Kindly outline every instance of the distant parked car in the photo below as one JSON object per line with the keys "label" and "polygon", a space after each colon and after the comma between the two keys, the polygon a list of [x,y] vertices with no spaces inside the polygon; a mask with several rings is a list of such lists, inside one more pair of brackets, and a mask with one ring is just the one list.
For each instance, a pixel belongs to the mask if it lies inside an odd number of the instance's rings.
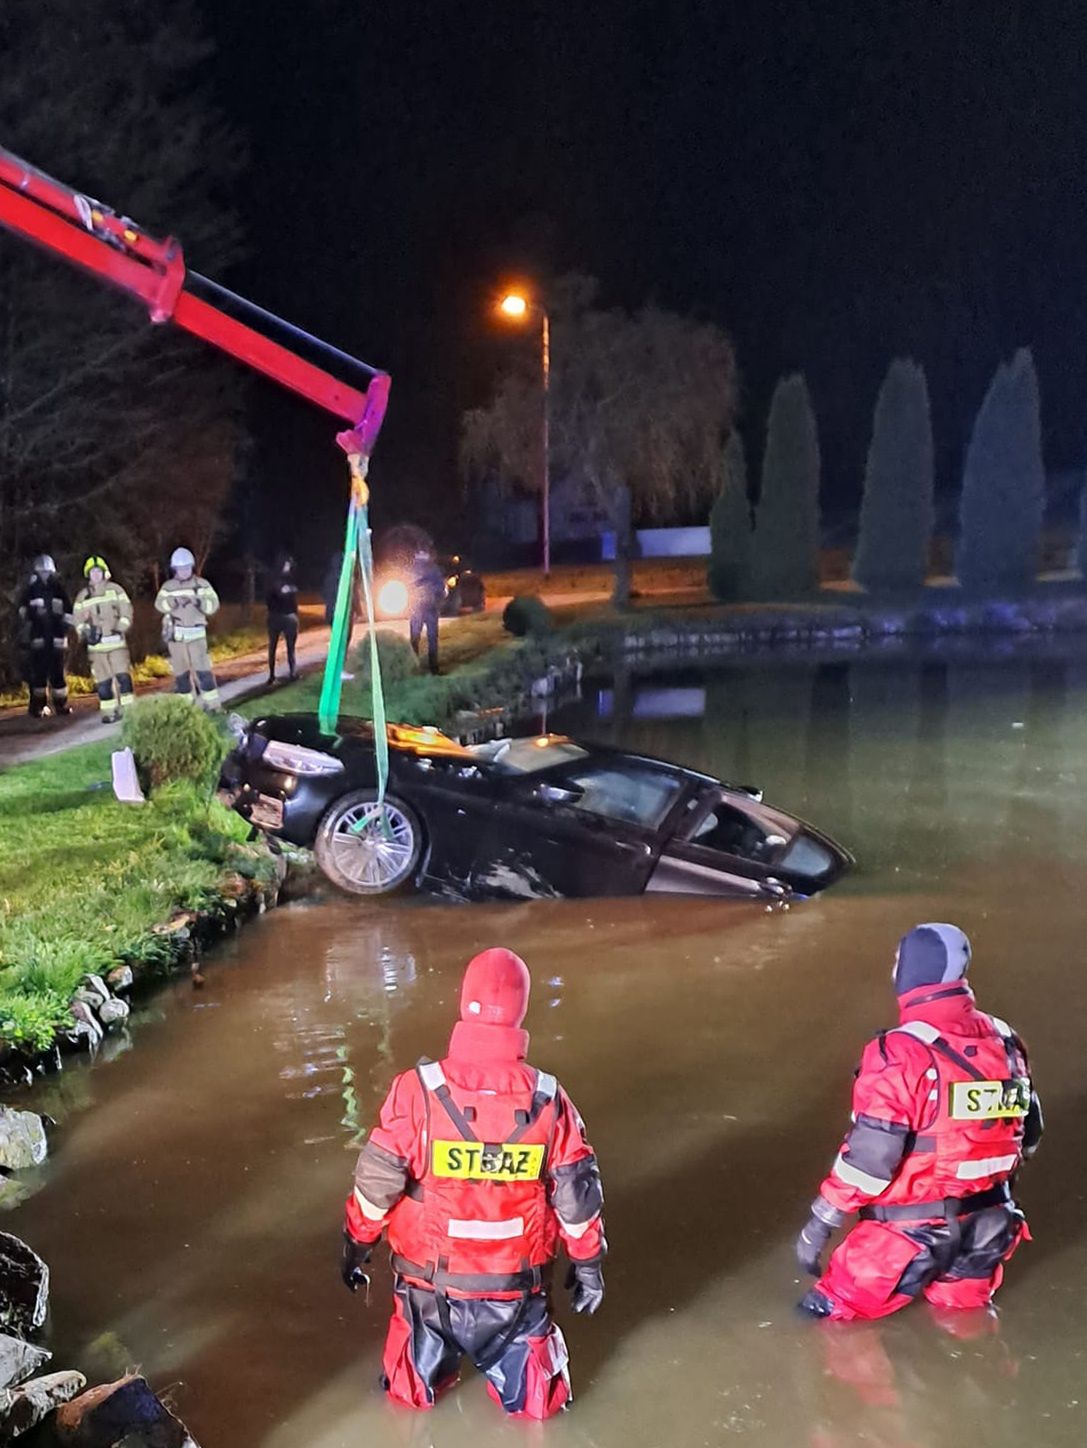
{"label": "distant parked car", "polygon": [[[486,604],[486,592],[483,578],[457,555],[438,557],[437,561],[445,575],[446,592],[441,611],[443,616],[454,617],[464,612],[482,612]],[[378,564],[375,571],[375,604],[377,617],[383,621],[407,617],[411,606],[411,565],[395,563],[391,565]]]}
{"label": "distant parked car", "polygon": [[812,826],[763,802],[759,789],[732,785],[675,764],[550,734],[463,747],[435,730],[390,726],[388,792],[378,805],[373,730],[367,721],[341,718],[336,735],[324,734],[313,715],[294,714],[237,722],[238,743],[224,765],[223,782],[236,811],[266,833],[314,850],[321,869],[334,884],[357,895],[380,895],[415,886],[460,899],[620,896],[659,891],[734,898],[777,899],[815,894],[838,879],[854,863],[848,851]]}

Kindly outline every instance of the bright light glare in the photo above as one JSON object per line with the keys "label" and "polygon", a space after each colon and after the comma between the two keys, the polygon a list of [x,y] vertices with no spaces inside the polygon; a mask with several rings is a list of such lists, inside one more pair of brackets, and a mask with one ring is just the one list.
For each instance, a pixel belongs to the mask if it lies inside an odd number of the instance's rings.
{"label": "bright light glare", "polygon": [[513,318],[521,318],[525,316],[528,310],[528,302],[524,295],[517,293],[509,293],[500,301],[500,310],[507,316]]}
{"label": "bright light glare", "polygon": [[382,585],[379,591],[377,600],[379,612],[388,617],[397,617],[407,612],[409,599],[407,586],[400,580],[393,578]]}

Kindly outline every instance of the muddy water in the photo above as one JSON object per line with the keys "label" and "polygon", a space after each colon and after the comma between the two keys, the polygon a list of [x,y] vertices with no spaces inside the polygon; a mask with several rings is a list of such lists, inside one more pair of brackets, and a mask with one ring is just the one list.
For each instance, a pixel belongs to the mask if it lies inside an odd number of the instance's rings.
{"label": "muddy water", "polygon": [[[885,1445],[1081,1445],[1087,1432],[1085,1144],[1087,666],[1079,660],[1017,658],[988,664],[781,665],[670,680],[671,696],[629,678],[568,716],[571,725],[765,786],[768,797],[807,815],[854,847],[861,869],[829,896],[780,915],[705,900],[540,904],[493,908],[329,902],[283,909],[246,931],[209,966],[205,988],[172,987],[136,1031],[139,1048],[89,1072],[70,1071],[39,1098],[62,1122],[45,1187],[6,1220],[54,1265],[53,1333],[58,1353],[104,1373],[138,1363],[174,1396],[204,1448],[344,1448],[367,1443],[482,1447],[524,1441],[525,1428],[503,1423],[472,1374],[434,1414],[416,1419],[388,1407],[375,1384],[386,1311],[388,1271],[379,1268],[368,1309],[337,1282],[339,1214],[358,1140],[392,1072],[444,1047],[462,961],[489,942],[514,944],[534,966],[533,1059],[559,1074],[584,1112],[606,1176],[611,1252],[605,1308],[591,1321],[565,1319],[573,1357],[577,1409],[543,1431],[552,1445]],[[798,1321],[791,1244],[845,1121],[852,1064],[863,1039],[892,1016],[888,976],[893,940],[912,923],[956,919],[975,937],[975,983],[984,1001],[1029,1037],[1050,1131],[1021,1188],[1037,1239],[1012,1263],[998,1327],[939,1322],[920,1306],[883,1325],[838,1329]]]}

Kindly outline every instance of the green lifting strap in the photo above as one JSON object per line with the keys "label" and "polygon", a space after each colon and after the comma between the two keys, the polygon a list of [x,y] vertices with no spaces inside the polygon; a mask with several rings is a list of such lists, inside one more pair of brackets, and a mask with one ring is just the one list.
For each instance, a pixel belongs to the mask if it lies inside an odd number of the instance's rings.
{"label": "green lifting strap", "polygon": [[352,597],[356,562],[360,570],[370,642],[371,682],[371,699],[377,773],[377,804],[380,809],[387,786],[389,762],[386,714],[376,634],[372,581],[373,565],[366,503],[359,500],[358,492],[353,490],[346,526],[343,554],[330,640],[318,710],[321,731],[330,735],[337,731],[342,689],[342,679],[351,627]]}
{"label": "green lifting strap", "polygon": [[[384,801],[389,771],[389,757],[386,713],[376,629],[373,593],[373,562],[367,505],[363,505],[358,509],[359,515],[356,531],[357,551],[365,605],[369,639],[371,671],[371,714],[373,726],[377,772],[378,806]],[[387,832],[388,825],[383,811],[381,820]]]}

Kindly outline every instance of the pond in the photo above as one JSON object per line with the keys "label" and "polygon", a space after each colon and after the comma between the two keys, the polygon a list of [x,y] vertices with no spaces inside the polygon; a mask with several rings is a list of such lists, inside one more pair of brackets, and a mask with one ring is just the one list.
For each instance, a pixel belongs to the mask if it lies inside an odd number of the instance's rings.
{"label": "pond", "polygon": [[[479,1447],[523,1441],[524,1426],[505,1424],[473,1373],[433,1414],[416,1418],[388,1407],[375,1383],[389,1299],[387,1267],[377,1269],[368,1307],[338,1283],[340,1215],[358,1144],[393,1072],[444,1050],[464,961],[489,943],[515,947],[534,969],[531,1059],[559,1076],[581,1108],[600,1158],[608,1197],[608,1300],[591,1321],[558,1309],[571,1345],[576,1408],[544,1430],[553,1445],[752,1444],[764,1448],[845,1445],[1082,1445],[1087,1275],[1084,1084],[1087,797],[1087,658],[1046,653],[985,660],[749,661],[710,671],[606,681],[551,723],[762,786],[768,799],[808,818],[855,851],[857,873],[822,897],[775,914],[747,904],[671,898],[485,906],[329,900],[283,908],[247,929],[208,961],[205,986],[171,985],[132,1030],[139,1047],[91,1070],[74,1068],[39,1089],[35,1102],[62,1122],[43,1188],[6,1219],[53,1265],[52,1337],[58,1356],[109,1376],[137,1364],[172,1395],[203,1448],[346,1448],[364,1443]],[[937,1320],[922,1305],[880,1325],[838,1328],[798,1320],[792,1242],[846,1125],[852,1069],[864,1040],[895,1017],[889,975],[898,935],[923,919],[957,921],[975,941],[973,980],[983,1006],[1012,1021],[1031,1044],[1049,1135],[1019,1184],[1036,1239],[1013,1262],[991,1331]]]}

